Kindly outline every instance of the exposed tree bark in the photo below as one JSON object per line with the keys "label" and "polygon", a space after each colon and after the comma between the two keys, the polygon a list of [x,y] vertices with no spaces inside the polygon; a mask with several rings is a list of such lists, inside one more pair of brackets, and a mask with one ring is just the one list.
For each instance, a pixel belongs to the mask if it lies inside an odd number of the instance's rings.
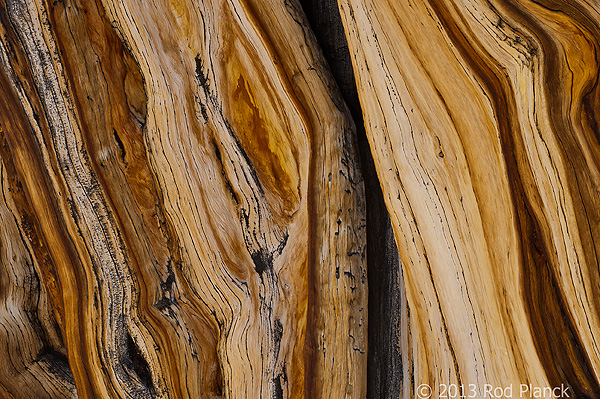
{"label": "exposed tree bark", "polygon": [[567,387],[571,397],[600,398],[600,140],[599,121],[600,6],[592,0],[226,0],[0,0],[0,362],[0,398],[355,398],[440,397],[454,383],[462,397],[490,397],[485,387],[513,388],[512,397],[535,397],[532,391],[521,396],[520,387]]}

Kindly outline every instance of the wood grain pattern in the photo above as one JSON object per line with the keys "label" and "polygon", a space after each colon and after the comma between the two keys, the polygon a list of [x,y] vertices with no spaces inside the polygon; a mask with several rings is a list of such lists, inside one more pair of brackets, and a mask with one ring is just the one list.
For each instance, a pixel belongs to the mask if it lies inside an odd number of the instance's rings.
{"label": "wood grain pattern", "polygon": [[505,387],[529,384],[535,387],[567,386],[576,397],[598,397],[600,372],[598,291],[599,181],[598,86],[599,10],[597,2],[440,0],[436,1],[382,1],[338,0],[353,60],[367,131],[403,263],[410,318],[404,341],[404,396],[413,397],[420,384],[430,384],[435,398],[441,384],[473,385],[481,398],[485,396],[485,385]]}
{"label": "wood grain pattern", "polygon": [[545,388],[561,388],[559,397],[600,398],[600,40],[600,4],[591,0],[0,0],[0,398],[325,398],[552,397]]}
{"label": "wood grain pattern", "polygon": [[336,0],[303,0],[303,6],[310,25],[316,37],[343,97],[356,124],[361,170],[364,178],[365,192],[366,218],[367,277],[369,286],[368,307],[367,394],[367,398],[398,398],[401,393],[403,367],[401,346],[402,326],[406,319],[406,300],[402,278],[402,270],[391,224],[364,127],[362,113],[352,67],[351,55],[347,45],[343,24]]}
{"label": "wood grain pattern", "polygon": [[[23,374],[21,364],[14,364],[24,383],[2,373],[0,382],[9,397],[22,397],[21,386],[27,382],[34,397],[301,397],[364,396],[366,388],[366,280],[363,187],[356,154],[354,125],[297,6],[245,1],[168,2],[7,0],[1,4],[2,26],[0,49],[3,99],[0,119],[5,143],[2,154],[13,166],[8,186],[23,187],[16,206],[7,205],[6,217],[27,213],[37,237],[26,240],[18,235],[18,223],[3,236],[21,247],[22,262],[2,262],[7,274],[15,268],[19,274],[3,277],[3,285],[41,282],[28,298],[9,290],[7,300],[17,301],[23,312],[37,311],[40,321],[7,319],[8,327],[31,334],[18,341],[6,338],[9,350],[16,351],[23,341],[32,347],[17,360],[37,367]],[[36,270],[32,264],[38,258],[48,263],[47,270]],[[64,375],[51,374],[68,359]],[[57,353],[46,370],[44,356]],[[40,241],[38,253],[32,254],[35,239]]]}

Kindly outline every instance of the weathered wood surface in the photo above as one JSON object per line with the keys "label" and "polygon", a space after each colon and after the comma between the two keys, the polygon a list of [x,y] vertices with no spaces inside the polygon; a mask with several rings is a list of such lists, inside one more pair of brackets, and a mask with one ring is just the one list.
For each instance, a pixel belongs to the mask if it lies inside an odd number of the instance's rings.
{"label": "weathered wood surface", "polygon": [[474,0],[404,1],[338,0],[352,57],[368,136],[402,260],[409,315],[407,330],[403,330],[404,394],[409,398],[422,383],[431,386],[433,398],[440,395],[440,384],[464,385],[467,396],[474,386],[477,397],[486,397],[485,384],[504,388],[514,385],[514,395],[519,395],[520,383],[540,387],[568,386],[573,397],[600,397],[600,283],[598,254],[600,247],[600,152],[598,123],[600,106],[598,79],[600,40],[600,4],[591,0],[561,1],[484,1]]}
{"label": "weathered wood surface", "polygon": [[299,6],[278,2],[246,1],[179,1],[175,2],[4,0],[0,5],[0,29],[2,158],[5,199],[1,214],[8,227],[3,231],[2,324],[2,362],[11,364],[0,373],[2,388],[6,397],[275,397],[362,397],[366,389],[366,332],[367,324],[364,197],[353,122],[326,68]]}
{"label": "weathered wood surface", "polygon": [[351,55],[348,48],[337,0],[302,0],[303,6],[309,22],[357,127],[358,143],[365,188],[365,195],[367,231],[367,274],[369,285],[368,308],[367,398],[398,398],[401,392],[402,382],[402,363],[401,340],[403,319],[406,315],[406,299],[404,293],[398,251],[395,244],[394,235],[371,154],[363,123],[362,113],[352,67]]}
{"label": "weathered wood surface", "polygon": [[487,398],[486,387],[513,388],[512,397],[521,397],[520,386],[567,387],[571,398],[600,398],[600,135],[600,5],[594,0],[55,0],[0,0],[0,397],[13,398],[337,398],[440,397],[440,387],[456,384],[467,397]]}

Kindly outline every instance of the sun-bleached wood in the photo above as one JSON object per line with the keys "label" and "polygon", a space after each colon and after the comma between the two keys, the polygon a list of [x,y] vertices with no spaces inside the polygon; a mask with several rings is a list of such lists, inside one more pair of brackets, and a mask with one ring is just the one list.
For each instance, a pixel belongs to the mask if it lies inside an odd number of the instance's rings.
{"label": "sun-bleached wood", "polygon": [[368,136],[402,260],[409,314],[408,327],[403,331],[404,397],[417,397],[420,384],[431,386],[433,398],[451,384],[484,398],[486,386],[514,389],[513,395],[519,395],[520,383],[537,387],[567,386],[572,397],[597,397],[600,393],[600,315],[599,302],[600,199],[599,90],[600,9],[597,3],[585,0],[557,1],[402,0],[398,1],[338,0],[351,53]]}
{"label": "sun-bleached wood", "polygon": [[[347,97],[356,121],[363,120],[390,220],[380,208],[367,213],[355,126],[297,0],[0,0],[0,398],[364,398],[402,390],[402,397],[489,397],[489,388],[513,388],[512,397],[521,396],[520,387],[567,387],[571,398],[600,398],[600,8],[595,0],[337,0],[361,105]],[[376,336],[395,346],[367,374],[366,232],[379,232],[380,245],[391,258],[397,249],[386,240],[390,221],[403,267],[373,281],[402,276],[398,287],[376,287],[379,292],[399,293],[377,303],[391,331]],[[331,65],[346,94],[353,91],[348,65]],[[325,52],[335,52],[339,38],[321,39]],[[321,36],[329,15],[312,16]],[[370,274],[398,263],[369,264]]]}
{"label": "sun-bleached wood", "polygon": [[[8,0],[0,2],[1,125],[4,193],[18,192],[14,199],[7,194],[0,208],[0,218],[8,220],[2,239],[2,286],[16,287],[2,293],[3,363],[14,357],[13,367],[0,374],[1,391],[8,397],[124,397],[205,398],[364,397],[366,389],[366,287],[364,196],[355,143],[355,128],[297,4],[267,1],[166,1]],[[33,311],[37,318],[22,318]]]}

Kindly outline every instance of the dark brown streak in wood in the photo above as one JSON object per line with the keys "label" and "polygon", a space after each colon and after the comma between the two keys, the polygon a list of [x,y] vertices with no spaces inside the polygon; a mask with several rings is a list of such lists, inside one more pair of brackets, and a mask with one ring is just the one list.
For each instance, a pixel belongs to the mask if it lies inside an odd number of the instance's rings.
{"label": "dark brown streak in wood", "polygon": [[[65,226],[57,212],[58,206],[50,189],[47,173],[39,157],[39,143],[33,138],[32,127],[20,105],[16,109],[14,104],[21,104],[11,87],[12,87],[3,67],[0,76],[0,87],[3,93],[0,102],[0,114],[4,123],[1,134],[3,143],[0,153],[6,166],[14,171],[16,189],[13,192],[24,194],[14,197],[16,202],[36,237],[28,237],[33,248],[48,267],[47,272],[41,276],[49,291],[63,338],[68,318],[81,319],[82,306],[77,306],[77,312],[73,314],[68,311],[61,295],[63,288],[57,267],[67,267],[74,272],[73,278],[80,284],[83,280],[81,273],[82,268]],[[23,55],[16,35],[11,31],[7,32],[4,38],[13,51],[9,55],[14,70],[22,64]],[[29,92],[34,85],[27,68],[19,68],[24,75],[15,83],[21,86],[26,93],[34,108],[41,109],[36,93]],[[81,360],[76,354],[85,352],[83,341],[76,341],[76,346],[67,346],[67,350],[72,355],[68,357],[73,369],[75,361],[81,365]],[[0,20],[5,30],[11,27],[3,0],[0,4]],[[91,382],[87,378],[82,380],[75,375],[80,395],[88,392]],[[39,127],[42,131],[48,131],[43,113],[35,119],[40,120]],[[50,247],[46,242],[49,234],[56,239]],[[41,215],[47,215],[43,221],[25,215]],[[21,79],[28,80],[25,85]]]}
{"label": "dark brown streak in wood", "polygon": [[[590,108],[589,97],[599,97],[598,80],[600,75],[598,50],[600,46],[600,26],[584,10],[580,10],[574,3],[544,0],[535,3],[569,17],[570,21],[582,32],[596,40],[591,42],[586,40],[595,56],[596,64],[591,66],[588,62],[588,69],[594,68],[590,78],[579,92],[573,92],[572,76],[559,76],[561,62],[573,74],[563,53],[556,52],[552,49],[552,62],[548,64],[544,74],[547,81],[553,81],[557,86],[549,84],[544,85],[546,96],[550,101],[550,109],[549,116],[564,156],[568,161],[570,166],[568,170],[569,178],[567,182],[570,190],[579,195],[574,195],[579,232],[583,242],[587,263],[600,265],[598,255],[600,244],[596,236],[597,228],[592,228],[589,223],[596,224],[600,219],[597,207],[586,205],[596,203],[600,187],[591,174],[600,169],[600,144],[598,140],[598,113]],[[600,309],[600,285],[593,284],[586,289],[591,289],[596,309]],[[584,133],[591,131],[596,135],[586,139],[579,136],[575,130],[580,122]],[[585,146],[589,148],[594,165],[589,165],[582,151]],[[599,281],[600,271],[596,268],[589,271],[596,272],[590,276],[590,281]],[[549,42],[552,34],[544,31],[537,35],[547,35]],[[574,116],[570,108],[577,103]],[[569,101],[565,102],[561,94],[565,94]],[[541,22],[538,29],[543,30],[544,26]],[[578,50],[587,52],[587,48]],[[572,120],[573,116],[581,120]]]}
{"label": "dark brown streak in wood", "polygon": [[528,314],[534,332],[536,347],[546,367],[547,376],[551,384],[558,386],[566,383],[575,393],[576,397],[585,397],[599,391],[585,351],[576,332],[574,322],[560,294],[561,290],[550,261],[546,256],[548,250],[544,244],[540,229],[533,216],[526,209],[520,214],[520,219],[525,219],[523,224],[527,230],[523,236],[523,246],[532,249],[527,252],[523,272],[523,287],[527,296]]}
{"label": "dark brown streak in wood", "polygon": [[[568,107],[573,100],[572,96],[578,94],[572,92],[571,79],[567,77],[561,78],[561,62],[568,66],[551,34],[543,23],[528,15],[521,5],[512,1],[507,3],[515,14],[533,31],[538,39],[544,56],[543,74],[545,95],[549,102],[549,118],[564,158],[568,161],[571,167],[567,169],[568,177],[565,181],[571,192],[580,194],[573,195],[577,219],[582,222],[577,224],[584,243],[586,258],[591,254],[590,264],[597,264],[596,250],[592,231],[587,228],[589,217],[585,204],[591,204],[597,201],[598,187],[589,187],[595,180],[591,178],[589,167],[580,150],[584,144],[578,141],[571,121]],[[549,268],[550,277],[546,277],[557,289],[549,291],[556,294],[550,298],[540,298],[540,309],[530,311],[530,317],[535,318],[548,313],[548,317],[537,324],[543,324],[547,341],[540,337],[544,334],[535,334],[538,349],[550,357],[543,363],[549,367],[555,383],[561,383],[566,379],[572,386],[577,395],[600,393],[600,386],[594,376],[588,353],[584,349],[575,327],[573,316],[564,305],[567,297],[557,282],[559,266],[555,264]],[[580,11],[566,3],[544,2],[535,2],[539,5],[556,12],[561,12],[576,20],[576,16],[582,17]],[[543,279],[545,271],[543,264],[540,270],[532,272],[532,277]],[[598,306],[598,292],[597,283],[588,288],[593,290],[594,303]],[[544,239],[544,247],[553,248],[551,238],[546,235]],[[599,28],[593,24],[586,26],[599,37]],[[541,294],[548,295],[548,287],[544,288],[542,281],[538,288]],[[598,280],[598,270],[594,269],[595,275],[588,276],[592,282]],[[563,105],[563,94],[567,94],[570,101]],[[554,263],[551,256],[546,263]],[[550,232],[550,226],[546,225],[545,231]],[[591,215],[595,221],[600,215]],[[591,212],[598,208],[590,207]],[[596,169],[598,164],[596,157]]]}
{"label": "dark brown streak in wood", "polygon": [[[68,71],[86,68],[92,73],[78,72],[76,76],[103,76],[106,81],[106,88],[99,92],[92,81],[70,79],[76,94],[75,98],[83,99],[93,92],[93,102],[107,119],[98,121],[98,111],[77,101],[78,113],[82,121],[86,146],[92,154],[119,154],[118,144],[113,137],[112,130],[117,128],[125,152],[124,163],[109,155],[106,159],[92,158],[92,165],[116,213],[120,229],[141,289],[139,293],[140,315],[142,322],[150,324],[160,347],[161,364],[171,371],[167,376],[172,380],[170,394],[182,397],[181,387],[192,382],[184,382],[180,377],[182,364],[172,359],[185,359],[177,340],[183,333],[188,341],[193,337],[209,341],[202,345],[202,377],[192,383],[202,385],[204,392],[222,392],[219,374],[211,365],[218,364],[216,354],[216,327],[207,309],[200,303],[192,310],[184,293],[190,292],[180,270],[181,260],[178,239],[171,222],[165,215],[162,194],[157,188],[156,178],[148,162],[144,140],[144,115],[138,114],[146,109],[146,97],[142,77],[133,58],[106,19],[101,5],[67,1],[64,10],[57,9],[53,14],[55,23],[60,20],[58,12],[65,13],[66,20],[59,23],[77,26],[79,18],[85,21],[79,31],[84,33],[64,36],[59,41],[64,52],[75,51],[74,57],[65,57],[66,61],[93,58],[85,65],[72,65]],[[158,286],[160,281],[170,282],[164,289]],[[160,277],[154,279],[152,267]],[[124,82],[124,86],[110,84],[116,82]],[[200,331],[206,336],[198,338]],[[99,60],[95,67],[94,56]],[[66,33],[67,28],[57,30]],[[191,349],[193,357],[196,349]]]}
{"label": "dark brown streak in wood", "polygon": [[[572,317],[562,303],[565,295],[557,284],[553,269],[548,267],[551,258],[546,255],[551,242],[550,238],[541,234],[539,217],[543,217],[541,212],[532,210],[542,207],[535,184],[528,184],[528,191],[524,190],[524,181],[534,182],[531,167],[525,160],[524,145],[515,120],[516,110],[512,88],[506,77],[490,55],[484,59],[477,54],[487,54],[481,49],[473,48],[475,41],[469,41],[455,24],[444,12],[436,2],[432,2],[449,35],[465,59],[481,79],[489,93],[499,126],[504,157],[507,168],[513,201],[513,208],[519,216],[517,226],[522,238],[520,257],[524,266],[522,282],[526,292],[531,293],[529,298],[525,298],[525,302],[529,304],[528,315],[535,331],[534,335],[538,351],[545,357],[543,362],[551,385],[558,386],[566,381],[578,394],[598,392],[598,387],[590,367],[589,360],[576,334]],[[544,53],[557,51],[547,38],[541,42]],[[503,318],[512,325],[511,318],[504,307]],[[579,353],[576,357],[563,356],[564,353]],[[544,220],[545,231],[549,231],[548,222]],[[526,26],[532,26],[532,22],[527,19]],[[513,342],[517,342],[512,328]],[[563,345],[567,345],[570,349],[565,351]],[[546,76],[554,76],[551,71]]]}
{"label": "dark brown streak in wood", "polygon": [[[508,82],[502,81],[505,77],[501,72],[500,66],[495,63],[492,57],[482,58],[478,54],[486,54],[476,40],[470,40],[449,14],[450,13],[438,3],[432,0],[431,5],[442,24],[446,32],[469,65],[479,77],[478,81],[483,83],[486,96],[491,101],[495,114],[495,119],[498,123],[502,148],[502,152],[509,176],[508,180],[511,185],[511,197],[523,195],[524,191],[515,156],[515,149],[513,133],[518,125],[514,121],[507,104],[513,97],[504,93],[512,93],[512,88]],[[510,326],[510,333],[514,344],[518,341],[516,337],[511,318],[506,307],[501,307],[503,319],[506,325]],[[514,211],[518,210],[513,199],[512,207]],[[514,356],[518,351],[511,347]],[[524,374],[524,369],[519,364],[519,368]],[[495,277],[501,282],[501,276]]]}

